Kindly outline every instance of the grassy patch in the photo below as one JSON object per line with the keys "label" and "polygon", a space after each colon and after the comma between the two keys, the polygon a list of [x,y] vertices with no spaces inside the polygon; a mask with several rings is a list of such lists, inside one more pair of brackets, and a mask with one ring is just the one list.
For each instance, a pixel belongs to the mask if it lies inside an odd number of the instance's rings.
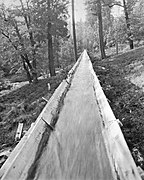
{"label": "grassy patch", "polygon": [[[37,84],[28,84],[1,97],[0,106],[0,150],[4,148],[5,147],[11,146],[15,146],[15,140],[14,140],[17,128],[19,122],[24,123],[24,130],[28,130],[32,122],[34,122],[44,107],[46,103],[42,98],[43,97],[49,99],[62,80],[66,78],[67,73],[70,69],[65,69],[67,70],[64,70],[55,77],[47,78],[49,79],[43,79],[39,80]],[[48,83],[50,83],[51,88],[48,92]]]}
{"label": "grassy patch", "polygon": [[[144,47],[142,47],[116,56],[112,56],[106,60],[96,61],[93,64],[94,69],[100,81],[102,87],[106,96],[109,100],[110,105],[113,110],[116,117],[118,119],[123,123],[122,131],[124,135],[131,152],[133,153],[134,148],[137,148],[144,158],[144,92],[137,86],[133,84],[125,78],[126,76],[132,72],[132,70],[130,64],[132,64],[138,61],[143,61],[144,55]],[[137,165],[140,165],[143,169],[144,167],[144,163],[139,160],[135,155],[134,157]]]}

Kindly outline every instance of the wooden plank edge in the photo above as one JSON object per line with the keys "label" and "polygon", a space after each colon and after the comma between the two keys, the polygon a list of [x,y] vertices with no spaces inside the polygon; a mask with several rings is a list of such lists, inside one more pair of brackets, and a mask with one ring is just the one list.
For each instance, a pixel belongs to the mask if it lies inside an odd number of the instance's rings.
{"label": "wooden plank edge", "polygon": [[88,56],[89,62],[89,66],[94,82],[94,87],[96,94],[96,100],[99,106],[101,112],[100,112],[103,119],[104,123],[103,135],[107,150],[110,161],[110,162],[112,166],[113,173],[115,173],[116,178],[118,178],[121,180],[141,180],[141,178],[138,172],[138,170],[130,152],[123,135],[118,123],[109,104],[100,84],[98,79],[93,69],[92,64]]}
{"label": "wooden plank edge", "polygon": [[[42,116],[48,123],[50,123],[52,116],[53,113],[52,113],[55,109],[57,105],[59,99],[61,95],[68,85],[64,79],[61,84],[59,86],[55,91],[53,95],[48,102],[44,108],[34,124],[24,136],[18,144],[13,151],[10,156],[4,164],[0,170],[0,178],[1,180],[5,180],[7,179],[11,180],[12,176],[12,172],[15,173],[15,180],[17,180],[22,179],[19,177],[23,177],[23,179],[24,179],[27,172],[35,157],[36,152],[44,130],[45,126],[45,122],[41,120]],[[74,73],[79,65],[82,57],[83,56],[83,52],[75,64],[69,72],[69,73],[73,72]],[[28,157],[28,152],[31,155],[29,156]],[[32,144],[31,145],[31,146],[28,145]],[[72,80],[72,75],[71,78]]]}

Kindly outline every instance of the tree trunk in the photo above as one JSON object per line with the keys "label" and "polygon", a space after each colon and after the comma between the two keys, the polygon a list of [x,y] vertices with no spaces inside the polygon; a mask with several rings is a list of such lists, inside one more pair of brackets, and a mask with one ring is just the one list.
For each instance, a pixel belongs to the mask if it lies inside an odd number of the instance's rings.
{"label": "tree trunk", "polygon": [[32,59],[33,57],[32,63],[33,71],[32,69],[33,73],[32,71],[33,77],[33,82],[36,83],[38,82],[37,75],[36,59],[36,51],[34,45],[35,47],[35,43],[34,39],[33,34],[30,30],[29,26],[27,24],[27,27],[29,31],[29,36],[31,44],[32,50]]}
{"label": "tree trunk", "polygon": [[75,23],[75,19],[74,6],[74,0],[72,0],[72,20],[73,34],[74,47],[75,61],[76,61],[78,57],[77,54],[77,49],[76,36]]}
{"label": "tree trunk", "polygon": [[33,71],[32,69],[33,79],[33,83],[37,83],[38,82],[37,73],[36,60],[36,53],[35,46],[34,48],[35,42],[33,37],[33,33],[31,32],[29,33],[30,37],[31,44],[32,50],[32,59],[33,57],[32,63]]}
{"label": "tree trunk", "polygon": [[23,57],[24,61],[27,63],[28,67],[29,68],[32,75],[33,83],[37,83],[38,82],[37,78],[37,74],[34,69],[30,62],[28,57],[26,53],[23,55],[20,56]]}
{"label": "tree trunk", "polygon": [[[24,45],[22,36],[19,31],[17,24],[17,22],[15,22],[14,27],[16,31],[18,37],[23,51],[23,57],[25,60],[25,61],[27,64],[32,74],[33,82],[33,83],[37,83],[38,79],[37,81],[37,76],[36,69],[34,69],[33,64],[32,66],[29,60],[28,56],[25,52],[25,46]],[[35,62],[36,64],[36,61]]]}
{"label": "tree trunk", "polygon": [[[15,30],[19,39],[21,47],[22,47],[23,52],[24,53],[19,56],[21,57],[23,64],[23,66],[27,74],[28,80],[31,84],[33,78],[34,80],[35,78],[33,77],[36,77],[37,80],[37,74],[34,73],[33,68],[33,67],[30,62],[28,58],[28,56],[25,52],[25,49],[22,37],[20,33],[16,22],[15,21],[14,26]],[[9,35],[8,35],[3,32],[1,33],[7,38],[14,48],[14,49],[18,51],[18,47],[14,44]],[[32,78],[31,74],[32,72],[33,76]],[[31,73],[29,71],[30,69]]]}
{"label": "tree trunk", "polygon": [[[31,29],[31,18],[30,14],[26,14],[25,11],[25,9],[24,4],[22,0],[20,0],[21,5],[23,12],[23,17],[24,17],[27,28],[29,34],[30,44],[31,42],[32,54],[33,59],[32,62],[32,68],[33,66],[32,70],[33,78],[33,82],[36,83],[38,82],[37,76],[36,65],[36,50],[34,46],[35,46],[35,42],[32,30]],[[27,8],[29,11],[29,6],[27,2]]]}
{"label": "tree trunk", "polygon": [[[48,47],[48,54],[49,66],[50,76],[55,76],[56,75],[55,70],[54,62],[53,53],[53,45],[51,31],[51,27],[52,25],[51,24],[49,14],[48,16],[48,20],[47,29],[47,33]],[[50,0],[47,0],[47,9],[49,13],[50,10]]]}
{"label": "tree trunk", "polygon": [[26,72],[28,81],[30,82],[28,83],[32,83],[32,78],[28,68],[26,64],[24,59],[23,58],[22,56],[21,59],[22,57],[23,67]]}
{"label": "tree trunk", "polygon": [[133,49],[134,48],[133,41],[131,38],[132,35],[130,27],[130,21],[127,9],[126,1],[124,0],[123,0],[124,10],[126,22],[127,30],[127,34],[129,43],[130,49]]}
{"label": "tree trunk", "polygon": [[[53,53],[53,47],[52,36],[48,31],[48,52],[49,66],[50,76],[55,76],[56,75],[55,70],[54,64]],[[47,23],[50,25],[48,25],[50,28],[51,24],[52,23]]]}
{"label": "tree trunk", "polygon": [[32,73],[33,82],[34,84],[38,82],[37,73],[36,69],[33,68]]}
{"label": "tree trunk", "polygon": [[37,73],[36,60],[36,53],[34,48],[34,44],[32,45],[31,43],[32,47],[32,54],[33,58],[32,63],[33,71],[32,69],[33,79],[33,83],[37,83],[38,82]]}
{"label": "tree trunk", "polygon": [[105,49],[104,45],[103,30],[102,16],[101,7],[101,1],[99,0],[97,0],[97,6],[98,16],[99,30],[99,41],[100,45],[101,57],[102,59],[106,58]]}

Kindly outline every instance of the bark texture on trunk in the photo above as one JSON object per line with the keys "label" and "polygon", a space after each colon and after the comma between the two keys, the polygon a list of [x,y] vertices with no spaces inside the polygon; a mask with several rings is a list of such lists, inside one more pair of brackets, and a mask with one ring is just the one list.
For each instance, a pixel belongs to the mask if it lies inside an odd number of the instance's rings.
{"label": "bark texture on trunk", "polygon": [[130,49],[133,49],[134,48],[133,41],[131,38],[132,35],[130,27],[130,21],[128,13],[126,1],[124,0],[123,1],[123,3],[125,16],[127,29],[127,34],[129,43]]}
{"label": "bark texture on trunk", "polygon": [[[53,40],[51,32],[51,28],[52,24],[51,23],[51,19],[49,15],[48,16],[47,31],[48,48],[48,54],[49,66],[50,76],[54,76],[56,75],[55,70],[54,60],[53,55]],[[47,0],[47,8],[48,14],[51,9],[50,8],[51,2],[51,0]]]}
{"label": "bark texture on trunk", "polygon": [[97,4],[98,16],[99,30],[99,41],[100,45],[101,57],[102,59],[106,58],[105,49],[104,44],[103,33],[103,29],[102,16],[101,5],[101,1],[99,0],[97,0]]}
{"label": "bark texture on trunk", "polygon": [[[56,75],[55,70],[54,64],[53,51],[53,47],[52,36],[48,31],[48,52],[49,66],[50,76],[55,76]],[[51,27],[51,23],[48,23],[48,29],[52,28]]]}
{"label": "bark texture on trunk", "polygon": [[32,83],[32,78],[27,65],[26,64],[24,59],[22,58],[23,63],[23,67],[26,72],[28,81],[30,82],[28,83]]}
{"label": "bark texture on trunk", "polygon": [[75,19],[74,6],[74,0],[72,0],[72,20],[73,34],[74,47],[75,61],[76,61],[78,57],[77,54],[77,49],[76,36],[75,23]]}

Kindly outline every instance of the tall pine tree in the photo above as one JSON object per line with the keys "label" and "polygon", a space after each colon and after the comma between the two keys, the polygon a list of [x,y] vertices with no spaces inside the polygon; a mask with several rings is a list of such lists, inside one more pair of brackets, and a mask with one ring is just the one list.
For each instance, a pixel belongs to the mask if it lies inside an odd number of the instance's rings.
{"label": "tall pine tree", "polygon": [[42,39],[39,41],[45,41],[47,38],[48,50],[48,54],[49,68],[50,74],[51,76],[55,76],[55,70],[53,50],[53,38],[56,37],[66,37],[67,35],[68,30],[67,27],[67,22],[66,22],[68,15],[68,1],[66,0],[61,0],[57,1],[53,0],[33,0],[34,10],[35,22],[35,26],[39,31],[39,35],[38,33],[37,38]]}

